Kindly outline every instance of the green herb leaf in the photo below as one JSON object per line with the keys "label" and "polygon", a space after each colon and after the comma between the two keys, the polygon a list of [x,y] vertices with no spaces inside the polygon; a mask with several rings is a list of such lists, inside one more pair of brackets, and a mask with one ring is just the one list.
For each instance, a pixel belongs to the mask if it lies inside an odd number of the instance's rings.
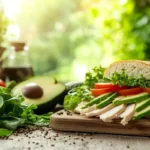
{"label": "green herb leaf", "polygon": [[37,107],[36,105],[29,105],[31,106],[23,105],[22,103],[24,99],[22,95],[13,95],[11,92],[11,88],[0,87],[0,127],[4,129],[0,131],[0,136],[6,136],[11,134],[13,130],[16,130],[19,126],[30,125],[47,125],[49,124],[50,116],[53,113],[42,114],[44,115],[38,115],[34,113],[34,110],[38,108]]}
{"label": "green herb leaf", "polygon": [[10,136],[11,135],[13,131],[11,130],[6,129],[2,128],[0,128],[0,136]]}
{"label": "green herb leaf", "polygon": [[48,114],[38,115],[34,113],[34,110],[37,109],[37,106],[32,104],[33,105],[25,106],[24,104],[25,109],[24,107],[22,114],[21,113],[21,117],[25,119],[25,124],[27,125],[31,124],[29,125],[40,125],[38,126],[44,125],[48,125],[50,120],[50,116],[52,113],[53,112],[46,113]]}
{"label": "green herb leaf", "polygon": [[22,126],[24,124],[25,120],[25,119],[15,117],[11,116],[7,117],[7,116],[3,117],[0,117],[0,127],[5,128],[11,130],[16,130],[18,126]]}

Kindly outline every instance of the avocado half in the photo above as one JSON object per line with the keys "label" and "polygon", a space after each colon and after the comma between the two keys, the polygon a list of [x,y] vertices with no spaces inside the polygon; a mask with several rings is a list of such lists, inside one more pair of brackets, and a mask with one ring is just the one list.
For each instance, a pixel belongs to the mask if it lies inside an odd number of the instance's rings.
{"label": "avocado half", "polygon": [[54,108],[57,103],[62,103],[64,98],[65,92],[66,94],[65,89],[66,91],[65,85],[61,84],[62,83],[57,83],[55,79],[53,77],[45,76],[36,76],[38,77],[33,77],[27,80],[20,83],[16,86],[13,88],[12,92],[15,94],[21,93],[22,95],[22,90],[26,85],[31,84],[35,84],[39,85],[42,89],[43,91],[43,95],[41,97],[37,98],[30,98],[23,95],[24,97],[24,101],[23,103],[27,105],[34,104],[35,104],[39,107],[38,108],[36,111],[36,113],[42,114],[40,113],[46,113],[50,111]]}

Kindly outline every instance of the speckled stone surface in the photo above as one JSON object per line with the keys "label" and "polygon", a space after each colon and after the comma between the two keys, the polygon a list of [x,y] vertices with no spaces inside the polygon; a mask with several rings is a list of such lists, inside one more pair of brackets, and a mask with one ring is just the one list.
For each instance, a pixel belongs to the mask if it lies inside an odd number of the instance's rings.
{"label": "speckled stone surface", "polygon": [[49,127],[42,127],[40,128],[32,127],[30,128],[21,128],[17,130],[14,134],[7,138],[1,138],[0,141],[0,150],[32,150],[36,149],[37,150],[140,150],[144,149],[145,150],[149,150],[150,148],[150,138],[148,137],[127,136],[116,135],[104,134],[84,133],[70,132],[65,132],[55,131],[53,130]]}

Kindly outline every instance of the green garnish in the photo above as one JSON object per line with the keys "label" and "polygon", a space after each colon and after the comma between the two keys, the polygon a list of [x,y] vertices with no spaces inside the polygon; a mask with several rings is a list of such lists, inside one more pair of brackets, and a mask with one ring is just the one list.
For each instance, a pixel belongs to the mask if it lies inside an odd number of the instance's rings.
{"label": "green garnish", "polygon": [[49,123],[51,113],[46,114],[42,115],[38,115],[34,113],[34,110],[38,107],[35,105],[31,105],[27,106],[22,104],[22,103],[24,99],[22,95],[14,95],[11,93],[11,89],[9,85],[9,88],[1,87],[0,88],[0,136],[9,136],[15,130],[20,126],[31,125],[48,125]]}

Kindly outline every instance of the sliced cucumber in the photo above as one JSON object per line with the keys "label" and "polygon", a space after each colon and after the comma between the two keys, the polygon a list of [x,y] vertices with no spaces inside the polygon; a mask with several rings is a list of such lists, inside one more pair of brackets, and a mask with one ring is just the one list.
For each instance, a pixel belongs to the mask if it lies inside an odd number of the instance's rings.
{"label": "sliced cucumber", "polygon": [[148,106],[140,111],[135,113],[132,119],[135,120],[142,118],[146,116],[150,115],[150,105],[148,105]]}
{"label": "sliced cucumber", "polygon": [[113,94],[114,93],[105,93],[107,94],[103,94],[95,98],[84,106],[82,109],[84,109],[95,104],[97,104],[101,102],[103,100],[107,98]]}
{"label": "sliced cucumber", "polygon": [[111,103],[112,103],[112,101],[119,95],[117,93],[113,93],[113,94],[104,100],[99,103],[96,107],[98,108],[102,108],[106,106]]}
{"label": "sliced cucumber", "polygon": [[136,103],[144,100],[148,98],[149,98],[149,94],[145,92],[142,93],[130,96],[126,96],[126,97],[122,99],[117,101],[113,101],[113,104],[116,105],[125,104]]}
{"label": "sliced cucumber", "polygon": [[150,98],[147,99],[137,103],[135,109],[137,112],[141,111],[143,109],[149,105],[150,105]]}

